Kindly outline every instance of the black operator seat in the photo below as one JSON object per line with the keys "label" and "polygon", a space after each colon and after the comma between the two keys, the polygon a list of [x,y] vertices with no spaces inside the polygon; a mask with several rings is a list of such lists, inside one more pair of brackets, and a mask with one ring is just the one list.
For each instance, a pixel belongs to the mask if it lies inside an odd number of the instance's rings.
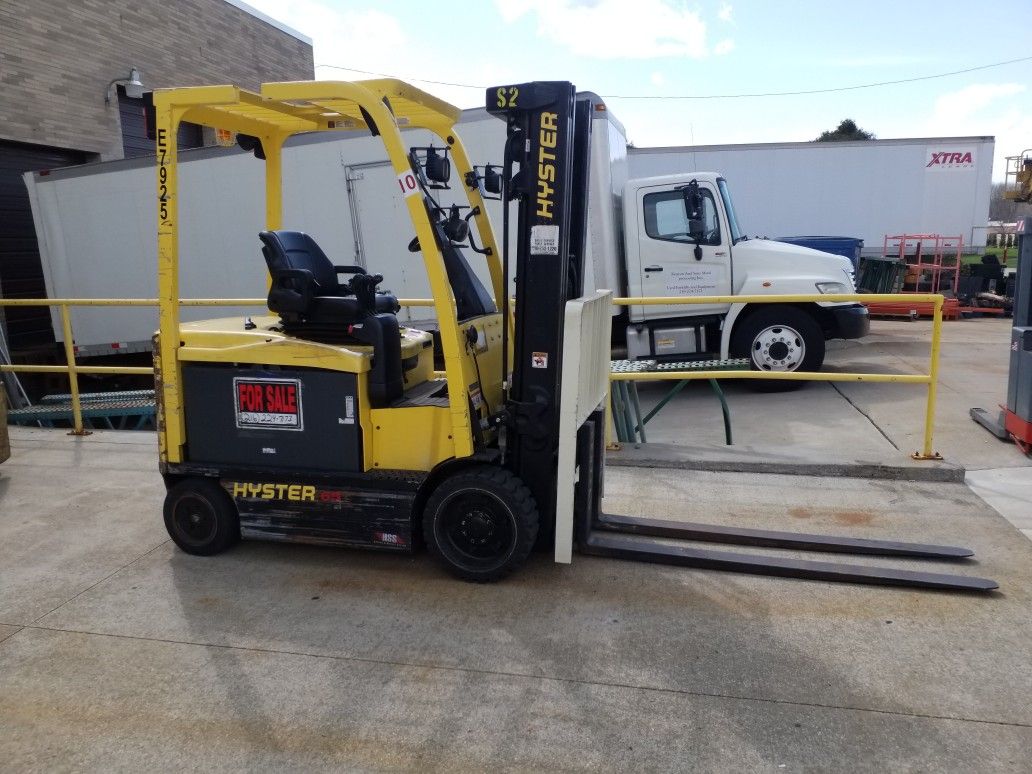
{"label": "black operator seat", "polygon": [[[372,361],[368,382],[373,407],[387,406],[404,392],[400,329],[396,314],[400,307],[394,294],[375,291],[383,276],[367,274],[361,267],[334,265],[310,235],[296,231],[278,230],[261,232],[259,236],[271,279],[268,303],[270,311],[279,314],[284,332],[296,337],[329,344],[359,343],[372,346]],[[339,281],[340,274],[352,275],[345,284]]]}
{"label": "black operator seat", "polygon": [[364,275],[364,269],[356,266],[335,266],[309,234],[296,231],[279,230],[261,232],[262,249],[272,280],[268,300],[270,310],[281,315],[286,324],[300,323],[306,327],[339,326],[358,321],[369,311],[376,313],[396,313],[400,307],[395,296],[388,293],[375,293],[374,310],[366,310],[351,289],[350,282],[342,285],[339,280],[339,274]]}

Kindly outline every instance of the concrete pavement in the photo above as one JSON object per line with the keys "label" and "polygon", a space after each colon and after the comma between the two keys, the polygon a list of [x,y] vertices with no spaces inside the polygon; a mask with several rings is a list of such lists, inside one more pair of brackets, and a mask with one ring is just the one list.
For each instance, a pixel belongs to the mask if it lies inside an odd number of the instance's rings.
{"label": "concrete pavement", "polygon": [[161,490],[152,435],[107,433],[76,440],[56,431],[14,429],[14,457],[0,469],[0,759],[13,770],[100,768],[237,770],[258,768],[482,770],[487,769],[781,771],[859,770],[1026,771],[1032,742],[1032,544],[962,484],[611,468],[607,475],[607,510],[742,525],[970,544],[979,556],[974,564],[929,568],[995,577],[1003,591],[986,597],[760,578],[575,556],[573,566],[555,566],[542,555],[501,585],[469,585],[445,577],[425,555],[402,557],[289,545],[246,543],[216,558],[180,554],[167,540],[160,518]]}

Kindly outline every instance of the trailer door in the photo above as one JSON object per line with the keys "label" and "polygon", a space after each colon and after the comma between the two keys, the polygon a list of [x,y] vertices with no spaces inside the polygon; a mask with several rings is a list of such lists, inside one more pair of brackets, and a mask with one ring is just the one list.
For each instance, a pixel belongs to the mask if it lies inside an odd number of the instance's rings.
{"label": "trailer door", "polygon": [[[655,186],[639,189],[637,193],[638,265],[627,270],[639,272],[641,293],[645,297],[731,295],[730,238],[720,216],[716,193],[707,184],[699,184],[703,200],[704,241],[698,245],[702,257],[697,258],[696,243],[688,241],[689,228],[681,191],[670,186]],[[681,305],[640,305],[641,315],[638,319],[648,320],[721,313],[728,311],[729,304]]]}

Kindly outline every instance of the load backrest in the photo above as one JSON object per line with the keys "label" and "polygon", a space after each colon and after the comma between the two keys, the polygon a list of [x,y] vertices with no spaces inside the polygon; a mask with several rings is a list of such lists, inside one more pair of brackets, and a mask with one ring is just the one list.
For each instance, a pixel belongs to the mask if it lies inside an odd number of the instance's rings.
{"label": "load backrest", "polygon": [[314,240],[306,233],[296,231],[279,230],[261,232],[259,236],[264,245],[262,250],[270,272],[274,280],[279,272],[289,269],[300,269],[310,271],[319,288],[318,296],[336,296],[341,294],[334,265]]}

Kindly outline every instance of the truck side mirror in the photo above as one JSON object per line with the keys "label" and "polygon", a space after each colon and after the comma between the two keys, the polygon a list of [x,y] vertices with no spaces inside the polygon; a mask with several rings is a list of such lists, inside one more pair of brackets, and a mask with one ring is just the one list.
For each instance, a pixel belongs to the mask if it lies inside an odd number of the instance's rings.
{"label": "truck side mirror", "polygon": [[692,180],[688,185],[681,188],[681,192],[685,206],[685,214],[689,222],[702,220],[703,199],[698,184],[696,180]]}
{"label": "truck side mirror", "polygon": [[688,185],[681,188],[688,228],[687,228],[689,239],[697,243],[701,242],[705,236],[704,206],[703,199],[697,180],[692,180]]}

